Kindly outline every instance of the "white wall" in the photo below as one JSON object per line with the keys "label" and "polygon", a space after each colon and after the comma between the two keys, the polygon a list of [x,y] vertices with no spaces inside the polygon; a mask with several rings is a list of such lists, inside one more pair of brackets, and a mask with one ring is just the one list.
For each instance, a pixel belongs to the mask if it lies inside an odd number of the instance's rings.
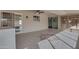
{"label": "white wall", "polygon": [[44,14],[39,15],[40,17],[40,22],[36,21],[33,21],[33,14],[25,14],[30,17],[27,19],[24,17],[25,18],[23,24],[24,24],[23,28],[24,26],[24,31],[27,32],[37,31],[41,30],[48,29],[48,16],[46,15],[42,15]]}
{"label": "white wall", "polygon": [[[18,10],[14,10],[16,11],[5,11],[7,12],[11,12],[15,13],[13,12],[17,13],[21,13],[22,15],[22,20],[23,24],[22,22],[23,26],[22,24],[23,30],[21,31],[26,33],[29,32],[38,31],[46,29],[48,29],[48,15],[46,14],[41,14],[37,16],[40,16],[40,22],[36,21],[33,21],[33,16],[36,15],[32,12],[28,11],[23,10],[25,11]],[[28,16],[28,19],[26,19],[26,16]]]}
{"label": "white wall", "polygon": [[[25,11],[17,10],[12,10],[14,11],[11,10],[9,11],[5,11],[8,12],[18,13],[22,14],[22,18],[23,26],[22,24],[23,30],[21,31],[25,33],[29,32],[38,31],[46,29],[48,29],[48,18],[49,16],[53,16],[54,17],[58,15],[54,15],[49,13],[44,14],[44,13],[37,16],[40,16],[40,22],[34,21],[33,22],[33,17],[35,14],[34,13],[30,11],[27,11],[23,10]],[[61,20],[59,15],[58,18],[58,29],[61,29],[61,21],[60,23]],[[26,16],[28,16],[28,19],[26,19]]]}

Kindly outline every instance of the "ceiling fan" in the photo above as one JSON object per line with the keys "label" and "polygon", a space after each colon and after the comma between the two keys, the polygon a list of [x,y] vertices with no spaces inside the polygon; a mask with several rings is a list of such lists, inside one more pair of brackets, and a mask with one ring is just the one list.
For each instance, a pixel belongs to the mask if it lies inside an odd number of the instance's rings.
{"label": "ceiling fan", "polygon": [[39,14],[44,13],[44,11],[38,10],[37,11],[36,9],[35,14]]}

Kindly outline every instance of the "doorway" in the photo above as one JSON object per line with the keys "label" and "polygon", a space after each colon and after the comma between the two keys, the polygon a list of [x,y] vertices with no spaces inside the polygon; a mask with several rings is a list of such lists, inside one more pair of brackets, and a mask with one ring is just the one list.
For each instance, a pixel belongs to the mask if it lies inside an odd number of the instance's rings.
{"label": "doorway", "polygon": [[48,17],[48,28],[57,29],[58,29],[58,17]]}

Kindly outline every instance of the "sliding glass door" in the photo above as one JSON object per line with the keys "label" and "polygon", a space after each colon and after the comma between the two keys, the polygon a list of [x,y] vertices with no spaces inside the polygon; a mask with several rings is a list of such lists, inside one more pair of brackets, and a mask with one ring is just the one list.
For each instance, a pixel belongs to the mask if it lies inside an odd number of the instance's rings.
{"label": "sliding glass door", "polygon": [[1,12],[0,27],[0,29],[13,28],[17,29],[16,30],[16,32],[20,32],[22,28],[22,15],[20,14],[7,12]]}
{"label": "sliding glass door", "polygon": [[48,20],[48,28],[50,28],[57,29],[58,27],[58,17],[49,17]]}
{"label": "sliding glass door", "polygon": [[58,17],[53,17],[52,20],[52,28],[57,29],[58,29]]}

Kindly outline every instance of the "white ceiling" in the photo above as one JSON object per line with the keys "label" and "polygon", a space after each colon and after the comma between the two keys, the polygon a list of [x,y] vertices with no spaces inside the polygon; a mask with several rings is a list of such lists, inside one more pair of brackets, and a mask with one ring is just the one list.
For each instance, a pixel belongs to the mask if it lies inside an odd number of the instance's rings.
{"label": "white ceiling", "polygon": [[[46,13],[56,15],[61,15],[74,14],[79,14],[79,10],[40,10],[43,11]],[[33,12],[34,13],[36,11],[32,10],[22,10],[23,12],[27,12],[25,11],[29,12]]]}
{"label": "white ceiling", "polygon": [[52,14],[61,15],[72,14],[79,14],[79,10],[45,10],[45,12],[54,13]]}

